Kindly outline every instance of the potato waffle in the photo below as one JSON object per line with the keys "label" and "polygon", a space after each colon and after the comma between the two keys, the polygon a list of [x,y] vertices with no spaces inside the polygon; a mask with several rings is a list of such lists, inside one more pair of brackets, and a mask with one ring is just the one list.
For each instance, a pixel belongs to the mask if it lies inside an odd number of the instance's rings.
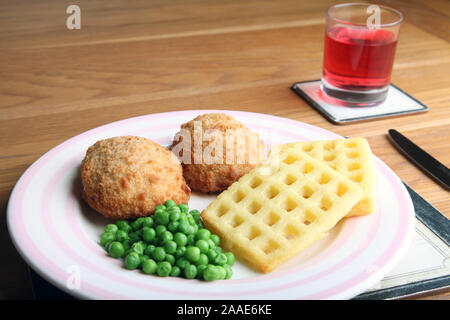
{"label": "potato waffle", "polygon": [[294,148],[286,148],[268,158],[264,163],[241,178],[218,196],[202,213],[205,226],[221,237],[223,248],[231,251],[239,258],[262,272],[270,272],[280,264],[297,254],[318,239],[324,237],[331,228],[362,198],[363,192],[359,186],[330,168],[326,164],[311,157],[301,150]]}
{"label": "potato waffle", "polygon": [[376,195],[376,172],[370,147],[367,141],[362,138],[351,138],[347,139],[342,139],[323,141],[310,141],[289,143],[277,146],[272,149],[271,153],[288,148],[293,148],[300,149],[315,159],[324,161],[332,168],[359,185],[364,190],[364,195],[360,202],[347,214],[347,217],[364,215],[369,214],[374,211]]}

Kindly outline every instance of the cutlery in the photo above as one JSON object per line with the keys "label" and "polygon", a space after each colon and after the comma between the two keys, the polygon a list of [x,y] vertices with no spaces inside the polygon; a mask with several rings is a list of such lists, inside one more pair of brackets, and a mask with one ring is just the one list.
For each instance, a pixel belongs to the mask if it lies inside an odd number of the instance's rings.
{"label": "cutlery", "polygon": [[415,164],[426,173],[430,175],[433,178],[446,189],[450,189],[450,172],[449,168],[448,168],[418,146],[399,132],[391,128],[388,132],[392,142],[407,158]]}

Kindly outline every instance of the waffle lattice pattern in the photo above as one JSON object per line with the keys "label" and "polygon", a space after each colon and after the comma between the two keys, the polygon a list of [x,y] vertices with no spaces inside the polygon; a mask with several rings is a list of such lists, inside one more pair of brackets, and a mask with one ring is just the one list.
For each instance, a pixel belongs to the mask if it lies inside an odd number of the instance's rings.
{"label": "waffle lattice pattern", "polygon": [[372,153],[368,142],[362,138],[352,138],[350,139],[343,139],[323,141],[314,141],[296,142],[280,145],[272,149],[271,153],[290,148],[302,150],[315,159],[325,161],[330,167],[359,185],[364,190],[364,195],[360,202],[347,214],[347,217],[364,215],[369,214],[374,211],[376,195],[376,176]]}
{"label": "waffle lattice pattern", "polygon": [[204,210],[202,217],[205,224],[211,231],[221,236],[223,247],[262,272],[270,272],[280,264],[298,253],[323,236],[361,199],[363,192],[359,186],[328,167],[327,165],[309,156],[304,152],[295,148],[287,148],[272,155],[261,165],[250,172],[232,185]]}

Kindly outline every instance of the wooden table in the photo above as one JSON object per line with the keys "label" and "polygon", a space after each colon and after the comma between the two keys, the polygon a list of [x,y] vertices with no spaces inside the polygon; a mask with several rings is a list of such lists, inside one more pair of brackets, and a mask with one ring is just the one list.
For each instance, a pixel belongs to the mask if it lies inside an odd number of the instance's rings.
{"label": "wooden table", "polygon": [[[367,138],[375,154],[388,164],[401,178],[444,214],[450,218],[449,194],[399,154],[388,141],[386,134],[389,128],[395,128],[411,138],[446,165],[450,166],[450,33],[450,1],[382,1],[406,13],[406,21],[402,26],[392,79],[394,83],[430,107],[428,113],[342,126],[332,125],[288,89],[294,81],[319,79],[321,75],[325,10],[337,1],[310,0],[306,1],[233,0],[229,1],[183,0],[131,1],[75,1],[81,7],[81,30],[67,30],[66,25],[68,2],[57,0],[26,1],[2,0],[0,13],[0,203],[1,209],[0,298],[30,298],[31,294],[26,266],[13,247],[6,229],[6,206],[12,188],[25,169],[44,153],[64,140],[92,128],[117,120],[145,114],[186,109],[227,109],[267,113],[301,121],[350,137],[359,136]],[[450,298],[449,292],[424,297],[429,299]]]}

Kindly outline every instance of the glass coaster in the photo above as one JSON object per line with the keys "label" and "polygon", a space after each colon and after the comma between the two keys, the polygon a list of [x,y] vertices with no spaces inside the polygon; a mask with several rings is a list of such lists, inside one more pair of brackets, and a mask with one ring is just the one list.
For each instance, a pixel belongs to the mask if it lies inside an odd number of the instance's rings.
{"label": "glass coaster", "polygon": [[315,81],[297,82],[292,85],[291,89],[295,92],[330,121],[336,124],[343,124],[397,116],[428,111],[428,107],[423,104],[393,84],[390,85],[389,91],[386,100],[382,103],[376,106],[368,107],[350,107],[334,105],[327,102],[321,97],[322,93],[320,89],[321,80],[313,80]]}

